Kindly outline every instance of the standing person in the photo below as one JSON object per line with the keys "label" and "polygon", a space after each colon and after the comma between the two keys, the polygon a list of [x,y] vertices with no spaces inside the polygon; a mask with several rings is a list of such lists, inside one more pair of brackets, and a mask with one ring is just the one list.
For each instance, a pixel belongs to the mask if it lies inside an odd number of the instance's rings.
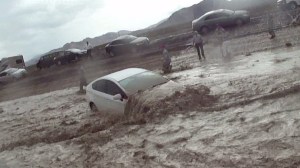
{"label": "standing person", "polygon": [[[203,57],[204,61],[206,58],[204,53],[203,40],[203,39],[201,35],[196,31],[195,30],[193,37],[193,44],[197,51],[200,62],[202,59],[201,57]],[[201,49],[201,54],[200,52]]]}
{"label": "standing person", "polygon": [[268,14],[267,18],[268,16],[268,31],[271,36],[270,39],[274,39],[276,36],[274,30],[274,23],[273,16],[270,14]]}
{"label": "standing person", "polygon": [[169,53],[165,45],[162,46],[163,50],[163,68],[162,66],[163,73],[167,73],[171,72],[172,67],[171,62],[171,58]]}
{"label": "standing person", "polygon": [[82,66],[81,65],[79,72],[80,87],[80,88],[79,92],[82,93],[84,93],[83,87],[87,85],[87,81],[85,75],[84,67]]}
{"label": "standing person", "polygon": [[88,41],[86,43],[87,56],[88,58],[92,58],[91,51],[92,47]]}
{"label": "standing person", "polygon": [[225,29],[218,24],[217,23],[216,31],[215,29],[216,33],[220,47],[220,51],[222,55],[223,58],[225,54],[224,55],[223,44],[225,36]]}

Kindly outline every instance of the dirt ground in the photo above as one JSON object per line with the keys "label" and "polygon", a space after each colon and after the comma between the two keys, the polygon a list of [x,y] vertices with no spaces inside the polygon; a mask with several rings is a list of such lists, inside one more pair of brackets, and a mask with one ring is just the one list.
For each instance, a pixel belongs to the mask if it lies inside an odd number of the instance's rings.
{"label": "dirt ground", "polygon": [[[0,107],[0,167],[135,167],[250,167],[300,167],[300,94],[300,50],[296,48],[274,50],[232,57],[221,58],[218,50],[208,47],[209,51],[206,62],[199,62],[193,49],[186,50],[176,54],[173,58],[174,72],[167,75],[172,81],[166,84],[137,95],[131,103],[130,112],[138,116],[129,118],[121,117],[105,116],[100,113],[94,114],[90,112],[84,95],[77,94],[77,88],[72,87],[77,81],[68,75],[65,80],[55,82],[50,80],[52,74],[47,69],[45,78],[36,78],[37,82],[36,89],[30,85],[32,91],[23,91],[24,96],[39,93],[43,94],[7,101],[3,100],[15,98],[12,96],[3,98]],[[89,75],[89,80],[100,74],[117,70],[124,66],[135,67],[142,67],[158,71],[160,56],[142,58],[144,61],[128,61],[113,63],[114,67],[97,62],[87,67],[89,73],[98,63],[108,70]],[[23,85],[28,86],[35,78],[29,79],[7,87],[11,89],[18,88]],[[42,84],[39,80],[45,80],[50,83]],[[69,74],[75,73],[71,67]],[[0,91],[8,96],[9,92]],[[56,84],[60,86],[47,88]],[[63,90],[52,91],[59,88]]]}

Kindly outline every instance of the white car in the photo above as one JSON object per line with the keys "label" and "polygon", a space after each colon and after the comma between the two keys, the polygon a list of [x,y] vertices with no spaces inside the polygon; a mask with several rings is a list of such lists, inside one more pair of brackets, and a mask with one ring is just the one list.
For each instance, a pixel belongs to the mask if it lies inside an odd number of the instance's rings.
{"label": "white car", "polygon": [[138,92],[139,91],[143,91],[154,87],[162,84],[168,82],[168,80],[160,75],[148,70],[137,68],[128,68],[130,69],[125,69],[105,76],[98,79],[90,83],[86,88],[87,100],[92,111],[98,111],[107,113],[118,114],[124,114],[125,107],[129,96]]}
{"label": "white car", "polygon": [[7,83],[24,77],[27,75],[27,71],[24,69],[13,68],[9,68],[5,70],[0,73],[0,83]]}

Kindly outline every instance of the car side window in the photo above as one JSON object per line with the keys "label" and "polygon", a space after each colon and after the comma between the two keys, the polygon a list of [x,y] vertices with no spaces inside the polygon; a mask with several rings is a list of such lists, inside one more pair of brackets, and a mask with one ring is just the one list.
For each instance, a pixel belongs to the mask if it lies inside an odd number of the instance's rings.
{"label": "car side window", "polygon": [[216,19],[223,17],[223,14],[220,14],[219,13],[210,15],[208,17],[207,16],[205,20],[209,20]]}
{"label": "car side window", "polygon": [[105,80],[98,80],[100,81],[96,81],[96,82],[92,84],[92,88],[97,91],[105,93]]}
{"label": "car side window", "polygon": [[126,98],[126,95],[125,94],[120,87],[113,82],[108,80],[104,81],[106,82],[106,91],[105,93],[113,96],[119,94],[121,94],[123,98]]}
{"label": "car side window", "polygon": [[114,41],[110,44],[113,45],[117,45],[122,44],[122,41],[121,40],[118,40]]}
{"label": "car side window", "polygon": [[230,14],[226,13],[224,13],[220,14],[223,15],[220,17],[230,17]]}
{"label": "car side window", "polygon": [[23,60],[22,59],[18,59],[17,61],[16,59],[16,64],[22,64],[23,62]]}
{"label": "car side window", "polygon": [[127,99],[127,96],[126,95],[119,86],[117,86],[114,82],[107,80],[101,79],[103,80],[96,81],[96,82],[92,84],[92,88],[97,91],[108,94],[112,96],[119,94],[121,94],[123,98]]}

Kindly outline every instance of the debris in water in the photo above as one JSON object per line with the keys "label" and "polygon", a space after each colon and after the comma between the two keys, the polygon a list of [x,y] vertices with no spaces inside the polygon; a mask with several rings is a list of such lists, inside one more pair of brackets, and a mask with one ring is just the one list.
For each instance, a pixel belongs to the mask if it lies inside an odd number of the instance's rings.
{"label": "debris in water", "polygon": [[249,52],[248,52],[244,55],[246,56],[250,56],[253,55]]}
{"label": "debris in water", "polygon": [[286,45],[286,47],[292,47],[292,43],[290,42],[288,42],[284,45]]}

